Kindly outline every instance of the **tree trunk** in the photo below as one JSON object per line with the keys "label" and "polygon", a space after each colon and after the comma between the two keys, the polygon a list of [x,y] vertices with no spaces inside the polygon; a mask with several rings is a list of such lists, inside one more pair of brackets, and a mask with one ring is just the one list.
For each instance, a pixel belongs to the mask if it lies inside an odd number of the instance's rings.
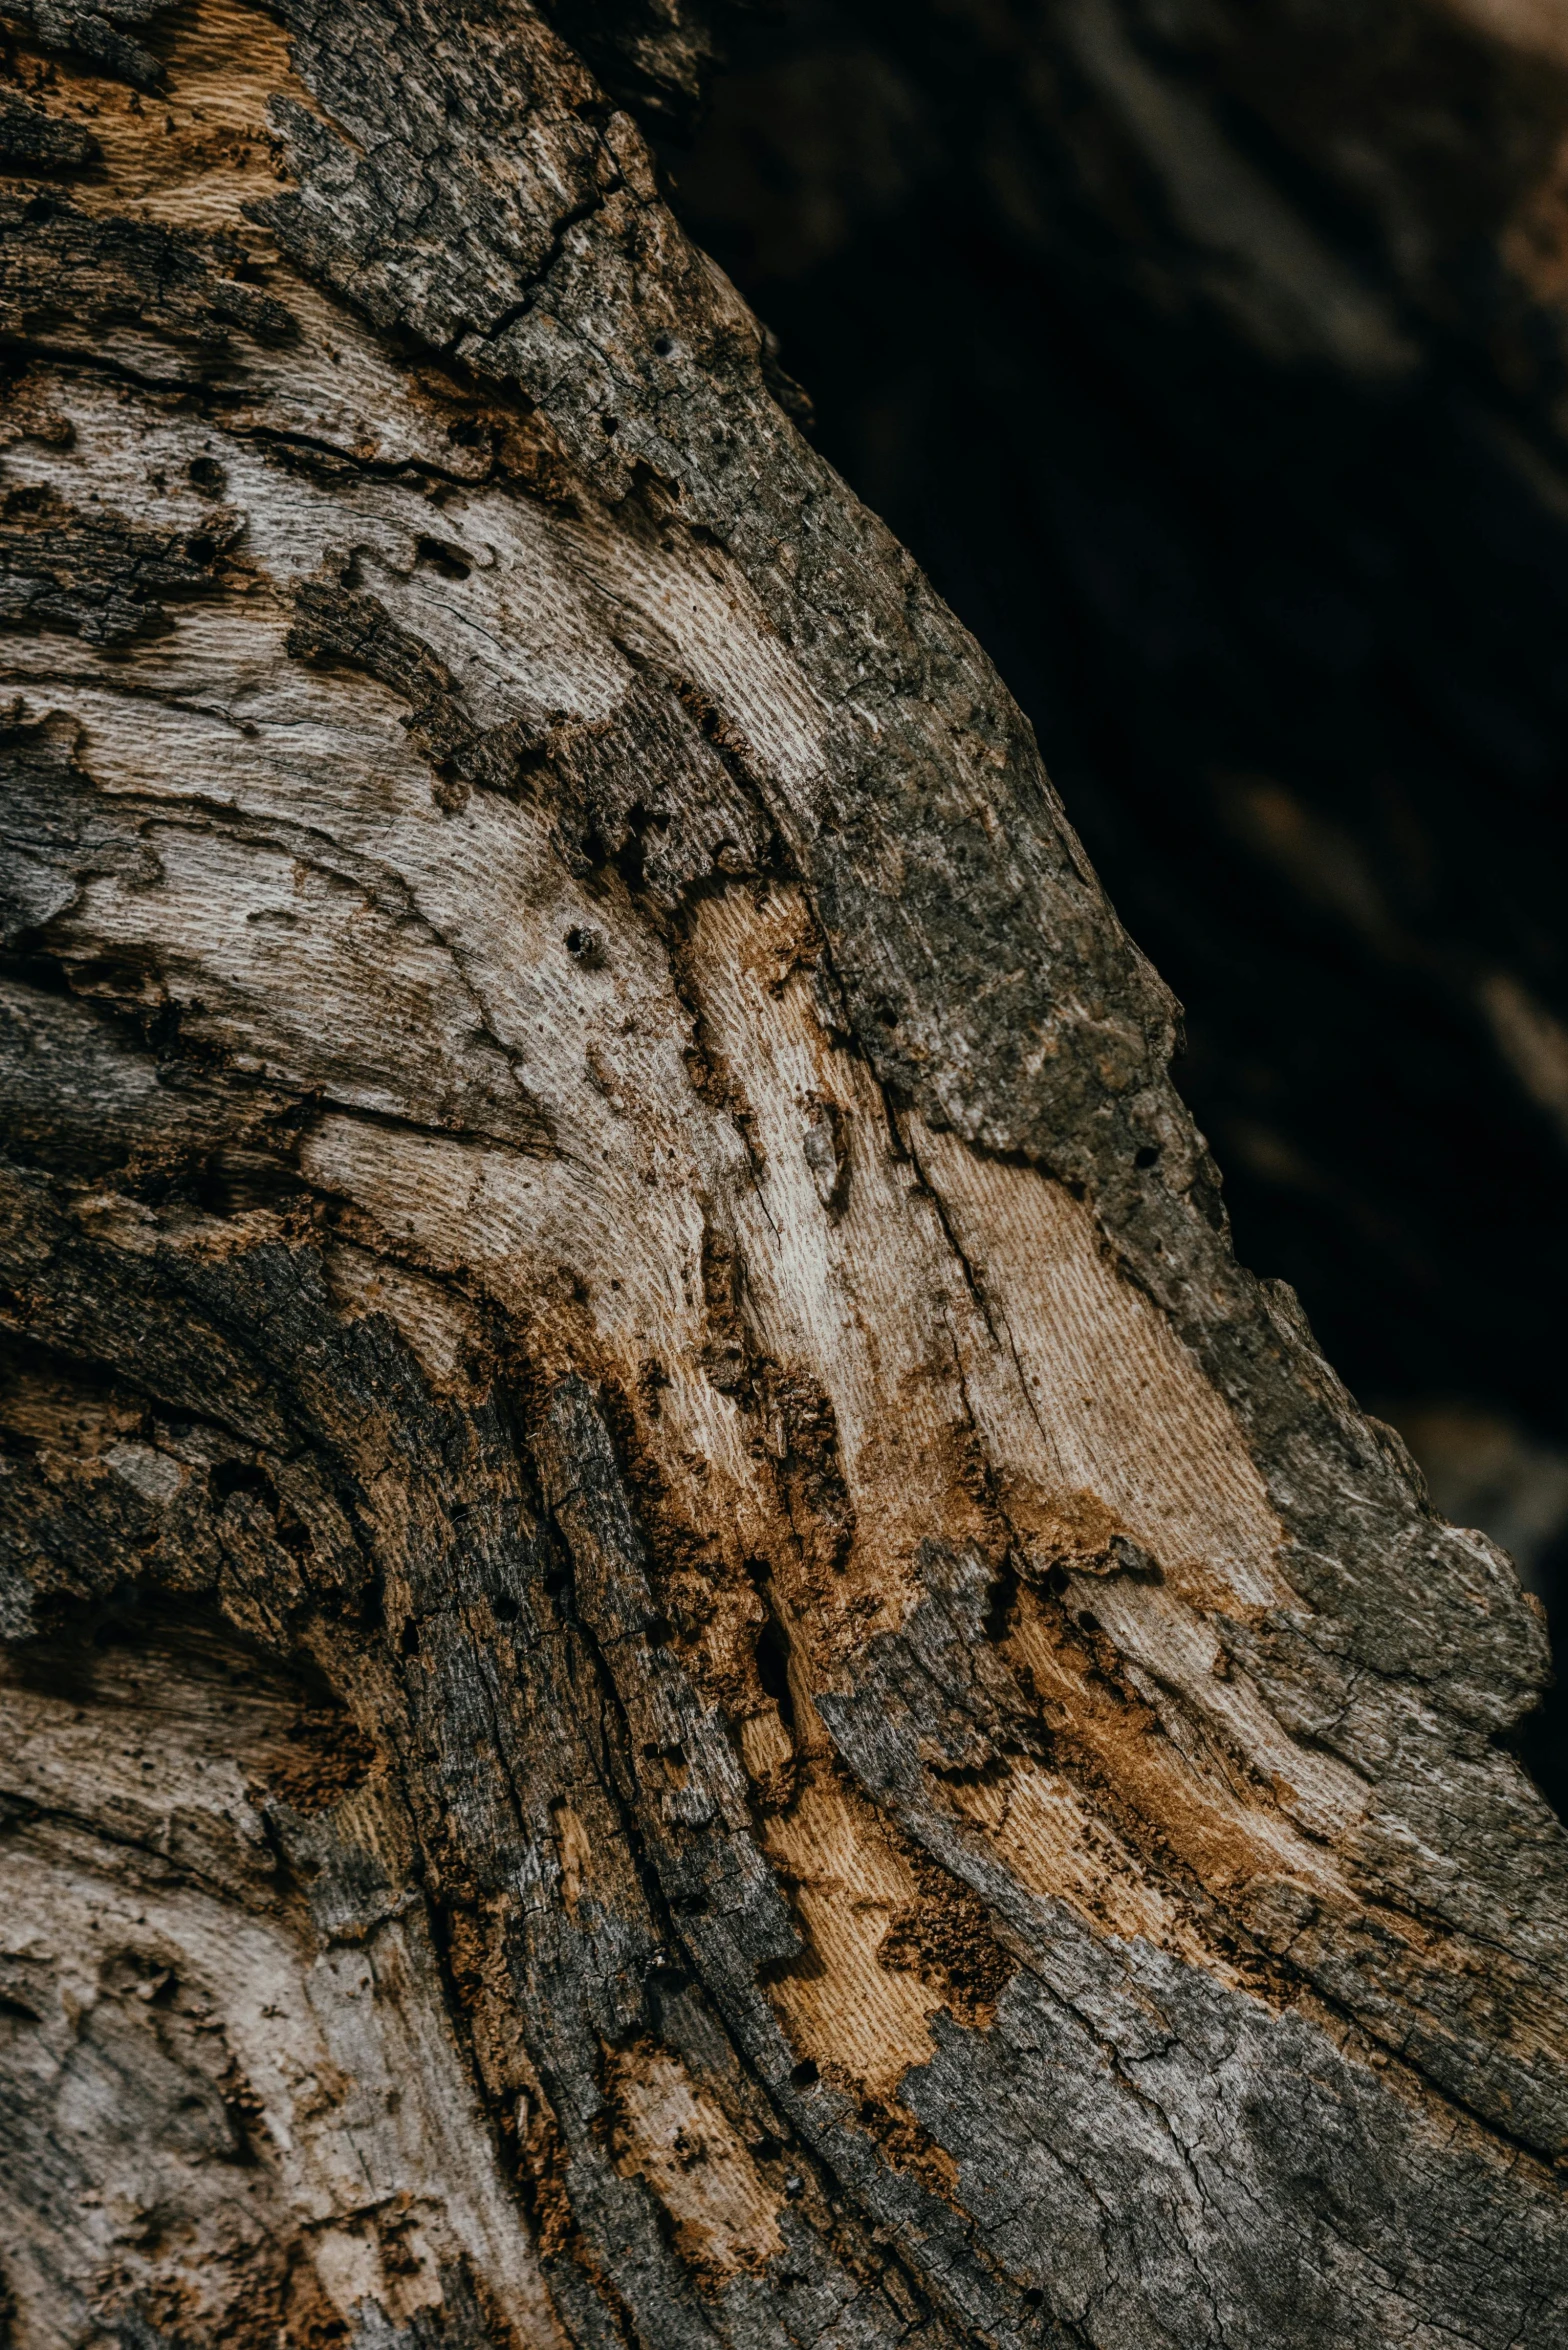
{"label": "tree trunk", "polygon": [[[1542,1683],[1543,1634],[1500,1552],[1434,1520],[1397,1438],[1357,1414],[1286,1291],[1236,1267],[1206,1150],[1167,1081],[1175,1006],[1111,915],[999,680],[911,563],[794,430],[765,337],[665,209],[639,132],[525,0],[38,0],[16,8],[0,238],[4,321],[5,1190],[4,2268],[17,2347],[207,2345],[1137,2345],[1555,2346],[1565,2326],[1564,1836],[1501,1742]],[[706,36],[628,6],[614,24],[650,88],[690,82]]]}
{"label": "tree trunk", "polygon": [[[1527,0],[783,0],[733,37],[697,138],[672,144],[680,218],[774,328],[816,403],[818,444],[895,530],[1004,671],[1119,914],[1184,1001],[1188,1045],[1176,1077],[1221,1161],[1240,1254],[1293,1282],[1340,1373],[1402,1430],[1454,1514],[1513,1544],[1568,1642],[1568,925],[1568,663],[1568,8]],[[1568,1814],[1568,1692],[1558,1691],[1528,1725],[1529,1767]]]}

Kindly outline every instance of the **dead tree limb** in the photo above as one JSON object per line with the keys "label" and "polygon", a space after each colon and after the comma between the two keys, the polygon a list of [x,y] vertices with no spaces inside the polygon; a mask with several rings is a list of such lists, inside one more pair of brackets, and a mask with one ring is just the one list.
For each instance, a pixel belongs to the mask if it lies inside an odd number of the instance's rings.
{"label": "dead tree limb", "polygon": [[1555,2345],[1565,2327],[1563,1835],[1500,1742],[1542,1680],[1543,1636],[1501,1553],[1433,1520],[1398,1441],[1356,1413],[1293,1303],[1234,1264],[1212,1164],[1167,1081],[1175,1007],[1115,921],[988,662],[782,413],[758,326],[664,208],[639,131],[524,0],[40,1],[15,8],[0,254],[4,346],[5,1194],[4,2266],[18,2350],[69,2345],[1104,2345]]}

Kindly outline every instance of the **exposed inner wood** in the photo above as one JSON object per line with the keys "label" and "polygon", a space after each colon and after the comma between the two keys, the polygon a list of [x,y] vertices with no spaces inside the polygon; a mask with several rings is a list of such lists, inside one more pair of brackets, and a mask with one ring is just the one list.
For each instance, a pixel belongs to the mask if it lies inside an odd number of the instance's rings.
{"label": "exposed inner wood", "polygon": [[[979,656],[800,442],[765,390],[755,330],[659,206],[637,132],[526,9],[183,6],[140,26],[166,87],[146,90],[18,38],[17,91],[97,140],[78,185],[17,175],[0,475],[9,862],[2,975],[14,1162],[4,1307],[5,1835],[0,1841],[9,2214],[0,2235],[22,2345],[1335,2341],[1546,2344],[1562,2314],[1562,1835],[1498,1741],[1542,1670],[1539,1631],[1505,1560],[1438,1526],[1295,1323],[1237,1272],[1203,1206],[1202,1146],[1147,1063],[1161,1054],[1162,997],[1125,946]],[[985,1067],[957,948],[878,961],[859,905],[928,887],[927,814],[880,845],[855,791],[890,807],[899,724],[938,751],[955,928],[995,912]],[[621,403],[591,409],[606,466],[636,430],[698,440],[706,391],[636,411],[636,332],[713,386],[716,480],[732,460],[762,484],[727,537],[648,458],[597,472],[572,369],[584,350]],[[445,172],[506,206],[522,173],[558,208],[537,260],[428,250]],[[377,77],[406,38],[455,128],[422,158],[397,150]],[[357,173],[386,164],[384,245],[348,269]],[[510,295],[461,336],[429,322],[487,268]],[[1058,972],[1059,1032],[1030,1008],[1037,965]],[[1132,1101],[1148,1142],[1108,1141],[1101,1111]],[[1119,1185],[1161,1185],[1148,1242]],[[568,260],[587,274],[552,312],[535,297]],[[1047,875],[1062,935],[1020,914]]]}

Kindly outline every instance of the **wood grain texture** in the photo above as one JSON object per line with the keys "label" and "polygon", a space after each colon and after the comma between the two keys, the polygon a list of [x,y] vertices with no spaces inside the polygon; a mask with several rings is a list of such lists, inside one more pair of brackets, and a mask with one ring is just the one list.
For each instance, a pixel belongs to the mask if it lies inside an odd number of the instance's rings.
{"label": "wood grain texture", "polygon": [[523,0],[38,7],[6,17],[15,97],[44,124],[0,200],[3,411],[5,1285],[4,2269],[17,2345],[832,2344],[1551,2345],[1564,2324],[1565,1964],[1563,1835],[1501,1743],[1544,1675],[1542,1631],[1500,1552],[1433,1519],[1398,1441],[1356,1413],[1285,1294],[1234,1265],[1211,1164],[1166,1078],[1173,1005],[1115,921],[987,661],[779,409],[759,328],[665,210],[638,129]]}

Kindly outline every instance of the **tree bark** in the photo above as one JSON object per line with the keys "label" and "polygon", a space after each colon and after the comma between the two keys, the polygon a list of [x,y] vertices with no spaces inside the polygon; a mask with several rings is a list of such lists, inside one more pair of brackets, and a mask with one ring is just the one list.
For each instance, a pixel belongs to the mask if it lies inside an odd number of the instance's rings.
{"label": "tree bark", "polygon": [[[1448,1509],[1519,1547],[1568,1652],[1568,1234],[1560,1210],[1568,1158],[1568,839],[1560,820],[1568,747],[1568,85],[1568,11],[1507,0],[784,0],[733,36],[697,138],[672,142],[680,219],[774,328],[818,408],[817,440],[983,642],[1036,727],[1051,774],[1120,916],[1183,1001],[1188,1042],[1176,1078],[1220,1160],[1242,1258],[1292,1281],[1339,1372],[1408,1438]],[[1559,1689],[1528,1726],[1528,1767],[1568,1813],[1568,1705]]]}
{"label": "tree bark", "polygon": [[[1176,1008],[1109,909],[986,658],[793,426],[765,336],[664,207],[640,132],[524,0],[39,0],[14,8],[0,237],[4,377],[5,1187],[4,2269],[16,2345],[615,2345],[1555,2345],[1565,2324],[1564,1836],[1503,1744],[1544,1678],[1543,1633],[1501,1552],[1434,1519],[1399,1441],[1355,1410],[1286,1290],[1235,1265],[1211,1161],[1167,1080]],[[626,8],[614,24],[651,90],[690,83],[703,28]]]}

